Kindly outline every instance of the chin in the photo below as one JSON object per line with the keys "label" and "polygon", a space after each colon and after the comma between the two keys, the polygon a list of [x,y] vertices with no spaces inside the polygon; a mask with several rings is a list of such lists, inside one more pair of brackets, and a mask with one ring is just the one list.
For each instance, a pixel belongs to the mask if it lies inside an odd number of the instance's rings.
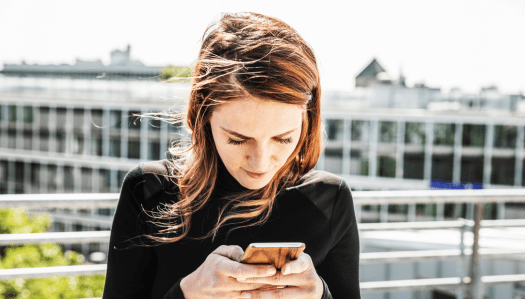
{"label": "chin", "polygon": [[269,182],[270,181],[265,181],[264,183],[262,182],[255,183],[253,182],[245,182],[241,183],[242,186],[248,189],[255,190],[260,189],[266,186]]}
{"label": "chin", "polygon": [[266,179],[260,180],[253,179],[249,177],[243,177],[242,180],[238,180],[239,183],[244,187],[248,189],[255,190],[260,189],[266,186],[270,181],[270,179]]}

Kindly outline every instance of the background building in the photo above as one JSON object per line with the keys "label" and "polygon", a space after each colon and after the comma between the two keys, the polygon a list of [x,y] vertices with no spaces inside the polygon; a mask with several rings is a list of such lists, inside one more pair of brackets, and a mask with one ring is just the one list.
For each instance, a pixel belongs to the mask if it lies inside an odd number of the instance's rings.
{"label": "background building", "polygon": [[[43,193],[99,193],[118,192],[127,171],[142,161],[164,159],[170,144],[187,137],[185,131],[170,124],[149,118],[140,119],[132,115],[163,111],[179,111],[189,91],[188,83],[159,83],[160,68],[156,68],[153,79],[136,79],[136,75],[155,71],[129,59],[129,45],[126,51],[115,50],[111,54],[111,66],[104,66],[99,62],[77,62],[76,66],[4,66],[4,74],[0,74],[0,194]],[[356,78],[357,91],[349,93],[326,92],[323,96],[322,114],[327,134],[325,148],[316,169],[329,171],[345,178],[353,190],[429,189],[435,181],[461,184],[467,188],[521,188],[525,187],[524,162],[524,118],[518,107],[523,99],[522,95],[500,95],[495,88],[482,90],[479,95],[466,95],[457,90],[445,95],[438,89],[422,86],[406,87],[403,77],[394,82],[374,59]],[[48,211],[54,219],[51,231],[110,230],[114,209],[77,210],[53,209]],[[416,220],[470,218],[466,205],[418,205]],[[525,218],[525,208],[518,204],[489,205],[484,218]],[[72,249],[85,254],[107,250],[107,244],[92,243],[80,245],[63,245],[65,249]],[[380,222],[378,206],[365,206],[359,215],[360,222]],[[388,221],[407,221],[406,205],[389,208]],[[377,265],[367,265],[363,273],[367,277],[375,273]],[[370,250],[379,250],[379,245],[370,241]],[[89,66],[92,71],[78,72]],[[389,267],[381,273],[393,273]],[[118,66],[121,72],[111,73]],[[437,249],[444,246],[433,244]],[[409,242],[401,246],[410,247]],[[447,265],[439,263],[441,269]]]}

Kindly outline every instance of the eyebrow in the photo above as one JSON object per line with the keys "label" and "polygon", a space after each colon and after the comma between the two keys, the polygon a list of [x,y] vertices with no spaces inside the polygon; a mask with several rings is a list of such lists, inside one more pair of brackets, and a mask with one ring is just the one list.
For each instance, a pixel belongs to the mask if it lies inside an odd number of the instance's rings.
{"label": "eyebrow", "polygon": [[[221,129],[228,133],[237,137],[240,138],[248,140],[253,140],[254,138],[242,135],[242,134],[226,129],[221,126]],[[292,132],[297,130],[298,129],[295,129],[288,131],[284,133],[274,136],[275,137],[279,138],[284,136]]]}

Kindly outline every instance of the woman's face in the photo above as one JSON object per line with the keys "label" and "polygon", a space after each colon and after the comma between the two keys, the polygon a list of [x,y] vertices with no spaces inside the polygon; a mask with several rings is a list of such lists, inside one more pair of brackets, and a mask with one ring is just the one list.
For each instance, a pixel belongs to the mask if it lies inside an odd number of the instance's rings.
{"label": "woman's face", "polygon": [[[299,106],[268,101],[264,101],[253,99],[243,99],[221,104],[212,114],[210,122],[213,138],[219,155],[230,174],[244,187],[252,190],[259,189],[267,185],[272,178],[283,165],[295,149],[301,135],[303,110]],[[251,177],[248,172],[259,173],[265,173],[261,176]]]}

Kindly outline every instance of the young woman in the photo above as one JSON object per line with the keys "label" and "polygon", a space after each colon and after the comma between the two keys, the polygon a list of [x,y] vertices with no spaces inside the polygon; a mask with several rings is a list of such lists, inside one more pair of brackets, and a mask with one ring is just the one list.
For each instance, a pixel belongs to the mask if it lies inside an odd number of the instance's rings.
{"label": "young woman", "polygon": [[[323,132],[321,123],[320,82],[316,59],[312,50],[293,28],[277,19],[254,13],[225,15],[206,31],[196,64],[186,113],[182,116],[190,131],[191,141],[187,149],[171,148],[172,159],[142,163],[130,171],[124,180],[111,231],[107,273],[103,298],[184,298],[188,299],[255,298],[346,298],[359,299],[359,238],[351,192],[345,180],[331,173],[313,170],[320,156]],[[246,247],[253,242],[302,242],[307,246],[297,260],[290,261],[279,270],[270,265],[245,264],[240,261]],[[175,122],[182,120],[180,115],[171,115]],[[271,289],[256,290],[263,286]]]}

